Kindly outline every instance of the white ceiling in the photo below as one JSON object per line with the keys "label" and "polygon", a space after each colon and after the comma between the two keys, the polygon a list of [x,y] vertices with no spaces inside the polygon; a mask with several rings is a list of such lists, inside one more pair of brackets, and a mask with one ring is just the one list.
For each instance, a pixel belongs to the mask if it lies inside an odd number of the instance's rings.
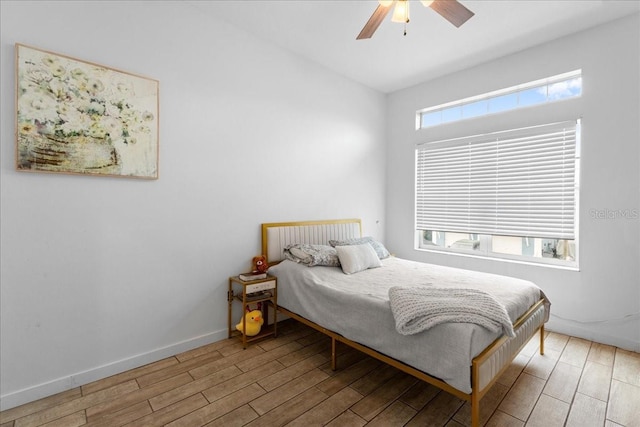
{"label": "white ceiling", "polygon": [[203,13],[228,22],[244,30],[309,59],[374,89],[387,93],[453,72],[640,11],[640,0],[459,0],[476,15],[459,28],[455,27],[430,8],[426,8],[418,1],[411,1],[411,21],[407,26],[407,35],[403,37],[404,25],[392,22],[388,16],[370,40],[355,40],[358,34],[377,6],[377,0],[195,0],[187,2]]}

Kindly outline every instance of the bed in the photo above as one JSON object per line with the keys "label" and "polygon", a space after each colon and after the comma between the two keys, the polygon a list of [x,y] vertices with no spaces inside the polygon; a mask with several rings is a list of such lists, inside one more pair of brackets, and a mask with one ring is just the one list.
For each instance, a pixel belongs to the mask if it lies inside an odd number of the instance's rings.
{"label": "bed", "polygon": [[[336,342],[344,343],[469,402],[471,406],[471,422],[473,427],[480,426],[480,400],[523,347],[536,333],[540,332],[540,354],[544,352],[543,341],[544,325],[549,315],[549,303],[541,290],[530,282],[518,279],[410,261],[390,256],[382,244],[369,237],[363,238],[361,222],[358,218],[334,220],[289,222],[262,224],[262,249],[270,266],[269,273],[278,278],[278,311],[331,337],[331,369],[337,369]],[[488,293],[502,306],[508,324],[502,330],[471,323],[450,322],[438,323],[418,332],[401,333],[397,309],[396,292],[419,291],[429,287],[444,292],[467,290]],[[329,246],[334,243],[343,263],[336,265],[333,255],[310,263],[318,258],[296,258],[293,249]],[[371,251],[370,244],[379,263],[373,268],[354,268],[348,255],[355,249]]]}

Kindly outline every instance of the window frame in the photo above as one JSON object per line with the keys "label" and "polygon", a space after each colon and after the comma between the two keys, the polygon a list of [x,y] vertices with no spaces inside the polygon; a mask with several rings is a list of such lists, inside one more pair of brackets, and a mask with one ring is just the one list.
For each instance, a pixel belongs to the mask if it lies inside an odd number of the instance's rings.
{"label": "window frame", "polygon": [[[582,69],[576,70],[533,81],[478,95],[421,109],[416,112],[415,124],[416,130],[432,128],[434,127],[491,115],[495,115],[514,110],[572,99],[582,95]],[[578,93],[567,96],[557,97],[550,93],[556,87],[579,79],[580,89]],[[533,90],[545,88],[544,100],[534,102],[520,103],[520,96]],[[516,104],[511,107],[490,111],[489,103],[514,95],[516,96]],[[486,111],[464,117],[464,107],[484,102],[487,104]],[[452,113],[456,109],[460,109],[458,118],[444,120],[443,115]],[[423,122],[425,117],[436,115],[440,112],[440,120],[432,120],[427,126]]]}
{"label": "window frame", "polygon": [[[566,269],[575,271],[579,271],[579,236],[575,237],[575,260],[565,260],[556,258],[544,257],[538,257],[527,255],[520,255],[497,252],[493,251],[492,235],[479,234],[480,246],[478,250],[425,244],[422,235],[425,230],[415,230],[416,236],[415,250],[428,252],[467,257],[503,262],[510,262],[522,264]],[[526,238],[522,236],[516,236],[522,239]]]}

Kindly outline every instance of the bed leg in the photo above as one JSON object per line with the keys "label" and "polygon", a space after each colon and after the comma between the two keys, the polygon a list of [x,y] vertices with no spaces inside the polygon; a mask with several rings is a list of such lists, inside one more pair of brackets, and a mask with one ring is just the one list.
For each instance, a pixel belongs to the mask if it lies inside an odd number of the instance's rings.
{"label": "bed leg", "polygon": [[544,323],[540,328],[540,355],[544,355]]}
{"label": "bed leg", "polygon": [[337,370],[337,363],[336,344],[336,340],[332,336],[331,341],[331,368],[333,371]]}
{"label": "bed leg", "polygon": [[480,427],[480,401],[478,397],[478,393],[473,390],[471,397],[470,406],[471,404],[471,427]]}

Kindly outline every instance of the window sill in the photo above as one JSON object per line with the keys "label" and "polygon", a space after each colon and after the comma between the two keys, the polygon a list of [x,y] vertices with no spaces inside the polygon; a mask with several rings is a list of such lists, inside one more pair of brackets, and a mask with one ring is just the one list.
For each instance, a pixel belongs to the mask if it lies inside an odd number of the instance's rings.
{"label": "window sill", "polygon": [[542,262],[534,262],[530,261],[481,255],[448,250],[444,249],[437,249],[418,247],[413,249],[417,251],[434,253],[446,255],[480,259],[492,261],[526,265],[540,267],[579,272],[580,270],[578,265],[574,266],[570,265],[564,265]]}

